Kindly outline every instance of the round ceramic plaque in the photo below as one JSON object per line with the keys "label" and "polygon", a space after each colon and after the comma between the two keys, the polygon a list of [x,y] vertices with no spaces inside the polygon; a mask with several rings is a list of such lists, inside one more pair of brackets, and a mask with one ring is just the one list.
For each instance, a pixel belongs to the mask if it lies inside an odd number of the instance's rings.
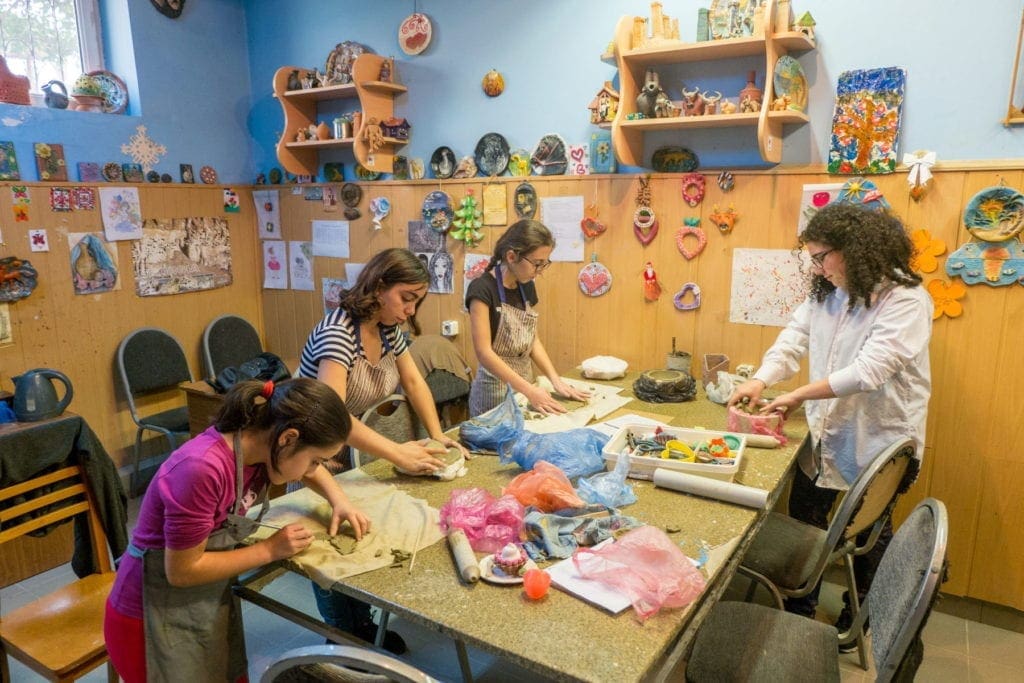
{"label": "round ceramic plaque", "polygon": [[454,216],[454,212],[451,207],[449,196],[443,191],[432,191],[426,195],[422,207],[423,219],[432,230],[439,233],[446,233]]}
{"label": "round ceramic plaque", "polygon": [[105,180],[109,182],[122,182],[124,179],[122,166],[115,162],[108,162],[103,166],[102,173]]}
{"label": "round ceramic plaque", "polygon": [[481,137],[475,148],[475,161],[478,168],[484,175],[489,176],[501,175],[509,164],[509,146],[506,140],[501,134],[491,132]]}
{"label": "round ceramic plaque", "polygon": [[534,175],[563,175],[568,167],[567,149],[564,141],[558,134],[548,134],[541,138],[531,157],[531,168]]}
{"label": "round ceramic plaque", "polygon": [[432,26],[428,17],[421,13],[414,13],[406,18],[400,25],[398,33],[398,41],[403,52],[409,55],[418,55],[428,47],[432,37]]}
{"label": "round ceramic plaque", "polygon": [[120,114],[125,112],[128,104],[128,92],[124,81],[114,73],[104,70],[95,70],[87,74],[96,80],[103,92],[104,101],[102,105],[103,112],[107,113]]}
{"label": "round ceramic plaque", "polygon": [[203,166],[200,170],[200,178],[204,184],[216,184],[218,179],[216,171],[210,166]]}
{"label": "round ceramic plaque", "polygon": [[610,288],[612,284],[612,275],[604,265],[598,262],[591,262],[584,266],[579,273],[578,278],[578,283],[582,292],[591,297],[596,297],[605,294]]}
{"label": "round ceramic plaque", "polygon": [[456,158],[452,149],[446,146],[441,146],[434,151],[430,160],[430,168],[435,178],[444,179],[451,178],[455,171],[457,164]]}

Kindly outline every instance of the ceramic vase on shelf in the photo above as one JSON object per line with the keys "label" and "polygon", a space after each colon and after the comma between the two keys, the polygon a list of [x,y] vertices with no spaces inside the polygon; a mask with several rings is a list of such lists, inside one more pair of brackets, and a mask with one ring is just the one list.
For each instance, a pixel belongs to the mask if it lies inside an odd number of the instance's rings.
{"label": "ceramic vase on shelf", "polygon": [[331,139],[331,131],[329,127],[326,122],[320,122],[316,128],[317,138],[319,140],[327,140]]}
{"label": "ceramic vase on shelf", "polygon": [[75,104],[74,109],[78,111],[97,112],[103,113],[104,96],[80,95],[73,95],[72,98]]}
{"label": "ceramic vase on shelf", "polygon": [[[745,87],[739,92],[739,100],[742,104],[748,97],[751,102],[763,103],[763,91],[755,85],[756,71],[751,70],[748,74],[748,81]],[[756,108],[760,111],[760,105]]]}

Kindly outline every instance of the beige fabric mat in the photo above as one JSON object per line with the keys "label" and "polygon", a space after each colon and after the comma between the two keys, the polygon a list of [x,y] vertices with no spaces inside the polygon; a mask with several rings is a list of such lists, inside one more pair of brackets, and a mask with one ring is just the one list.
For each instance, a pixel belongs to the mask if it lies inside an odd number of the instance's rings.
{"label": "beige fabric mat", "polygon": [[[355,552],[342,556],[328,540],[316,540],[304,551],[289,560],[320,586],[326,588],[345,578],[391,565],[394,561],[392,549],[412,554],[437,542],[443,538],[439,528],[439,511],[420,499],[413,498],[390,484],[385,484],[357,469],[335,476],[350,499],[371,520],[371,531],[357,544]],[[279,527],[299,521],[315,533],[326,533],[330,510],[326,501],[310,489],[303,488],[272,500],[262,522]],[[270,536],[277,530],[261,526],[252,537],[262,539]],[[339,534],[351,534],[350,526],[346,523]]]}

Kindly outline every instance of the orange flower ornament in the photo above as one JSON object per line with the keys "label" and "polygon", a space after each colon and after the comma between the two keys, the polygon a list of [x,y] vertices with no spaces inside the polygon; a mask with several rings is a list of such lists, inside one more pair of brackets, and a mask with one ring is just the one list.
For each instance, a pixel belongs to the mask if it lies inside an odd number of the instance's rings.
{"label": "orange flower ornament", "polygon": [[911,269],[916,272],[931,273],[937,269],[938,265],[937,257],[945,253],[947,249],[945,242],[939,239],[935,239],[928,230],[924,229],[914,230],[910,235],[914,248],[914,254],[911,259]]}
{"label": "orange flower ornament", "polygon": [[960,301],[966,294],[966,286],[959,280],[948,282],[936,279],[928,282],[927,289],[933,300],[934,304],[933,319],[937,319],[943,315],[953,318],[959,317],[963,311],[963,307]]}

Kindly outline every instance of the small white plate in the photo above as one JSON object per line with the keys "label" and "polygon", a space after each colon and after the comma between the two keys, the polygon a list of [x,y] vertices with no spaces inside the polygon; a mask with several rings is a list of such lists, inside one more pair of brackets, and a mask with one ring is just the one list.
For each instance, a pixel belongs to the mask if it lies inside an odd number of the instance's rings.
{"label": "small white plate", "polygon": [[[503,574],[500,570],[496,570],[494,566],[494,554],[486,556],[480,560],[479,565],[482,580],[492,583],[508,585],[513,584],[519,584],[523,582],[522,576],[511,577]],[[527,559],[523,569],[523,573],[528,570],[537,568],[537,565],[531,559]]]}

